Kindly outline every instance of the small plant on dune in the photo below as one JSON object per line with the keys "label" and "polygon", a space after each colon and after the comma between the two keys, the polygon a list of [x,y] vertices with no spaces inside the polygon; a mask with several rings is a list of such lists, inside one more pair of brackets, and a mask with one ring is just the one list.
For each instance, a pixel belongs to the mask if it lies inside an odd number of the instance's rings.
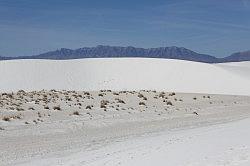
{"label": "small plant on dune", "polygon": [[19,107],[17,107],[16,110],[19,111],[24,111],[24,109]]}
{"label": "small plant on dune", "polygon": [[90,95],[90,93],[88,92],[84,92],[84,95]]}
{"label": "small plant on dune", "polygon": [[92,106],[88,105],[87,107],[86,105],[86,109],[92,109]]}
{"label": "small plant on dune", "polygon": [[139,93],[138,96],[139,98],[143,98],[144,97],[143,94]]}
{"label": "small plant on dune", "polygon": [[160,98],[164,98],[165,97],[165,93],[163,92],[162,91],[159,95]]}
{"label": "small plant on dune", "polygon": [[114,99],[118,102],[116,103],[120,103],[124,104],[126,103],[122,100],[118,98]]}
{"label": "small plant on dune", "polygon": [[172,106],[173,105],[171,101],[167,101],[168,102],[165,104],[170,105]]}
{"label": "small plant on dune", "polygon": [[198,113],[197,112],[193,112],[193,114],[198,115]]}
{"label": "small plant on dune", "polygon": [[56,110],[61,110],[60,106],[54,106],[53,109]]}
{"label": "small plant on dune", "polygon": [[10,117],[3,117],[4,118],[2,120],[6,121],[10,121]]}
{"label": "small plant on dune", "polygon": [[41,118],[42,116],[40,112],[38,112],[38,117]]}
{"label": "small plant on dune", "polygon": [[143,102],[139,102],[139,105],[145,105],[143,106],[147,105]]}
{"label": "small plant on dune", "polygon": [[44,109],[49,109],[49,107],[48,106],[44,106]]}
{"label": "small plant on dune", "polygon": [[101,93],[99,94],[98,95],[98,96],[103,97],[105,95]]}
{"label": "small plant on dune", "polygon": [[74,111],[73,114],[74,115],[80,115],[78,111]]}
{"label": "small plant on dune", "polygon": [[174,92],[173,92],[169,94],[169,96],[173,96],[177,94]]}
{"label": "small plant on dune", "polygon": [[107,106],[109,102],[110,101],[105,100],[102,100],[100,106],[100,108],[107,108]]}
{"label": "small plant on dune", "polygon": [[36,110],[32,107],[29,107],[28,110]]}
{"label": "small plant on dune", "polygon": [[113,92],[113,95],[119,95],[119,93],[115,92]]}
{"label": "small plant on dune", "polygon": [[193,100],[197,100],[196,96],[195,98],[194,96]]}

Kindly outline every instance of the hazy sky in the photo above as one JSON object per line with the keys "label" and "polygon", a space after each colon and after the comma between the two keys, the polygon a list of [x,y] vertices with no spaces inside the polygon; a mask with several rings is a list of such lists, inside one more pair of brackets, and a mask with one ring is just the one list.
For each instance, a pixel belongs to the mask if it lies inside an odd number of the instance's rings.
{"label": "hazy sky", "polygon": [[219,57],[226,56],[234,52],[246,50],[250,50],[250,0],[0,0],[0,55],[5,56],[9,56],[32,55],[60,48],[77,48],[86,46],[107,45],[131,46],[142,47],[177,46],[185,47],[201,53],[210,54]]}

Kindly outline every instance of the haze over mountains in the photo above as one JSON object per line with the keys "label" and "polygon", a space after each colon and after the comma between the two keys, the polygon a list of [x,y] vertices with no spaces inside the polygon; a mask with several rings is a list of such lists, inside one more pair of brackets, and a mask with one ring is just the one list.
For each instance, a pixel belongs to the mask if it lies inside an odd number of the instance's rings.
{"label": "haze over mountains", "polygon": [[23,59],[50,59],[59,60],[72,59],[93,58],[97,58],[120,57],[134,57],[153,58],[176,59],[192,61],[210,63],[234,62],[245,61],[250,61],[250,51],[235,53],[227,57],[223,58],[217,58],[211,55],[201,54],[190,50],[183,47],[177,47],[173,46],[171,47],[145,48],[138,48],[130,46],[129,47],[111,46],[106,46],[101,45],[94,47],[85,47],[77,49],[72,49],[62,48],[58,50],[54,51],[47,52],[42,54],[31,56],[7,57],[0,56],[0,60]]}

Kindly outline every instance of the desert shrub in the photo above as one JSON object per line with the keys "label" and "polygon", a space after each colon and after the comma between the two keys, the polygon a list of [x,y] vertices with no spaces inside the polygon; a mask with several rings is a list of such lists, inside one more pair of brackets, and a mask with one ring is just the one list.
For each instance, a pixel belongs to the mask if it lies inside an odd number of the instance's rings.
{"label": "desert shrub", "polygon": [[10,121],[10,117],[3,117],[2,120],[6,121]]}
{"label": "desert shrub", "polygon": [[74,111],[73,114],[74,115],[80,115],[78,111]]}
{"label": "desert shrub", "polygon": [[174,104],[170,101],[167,101],[168,102],[165,104],[170,105],[172,106]]}
{"label": "desert shrub", "polygon": [[97,95],[101,97],[105,96],[101,93],[99,94]]}
{"label": "desert shrub", "polygon": [[102,104],[101,103],[100,108],[107,108],[106,105]]}
{"label": "desert shrub", "polygon": [[163,92],[162,91],[159,95],[160,98],[164,98],[165,97],[165,93]]}
{"label": "desert shrub", "polygon": [[138,96],[139,98],[143,98],[144,97],[143,94],[139,93]]}
{"label": "desert shrub", "polygon": [[84,92],[84,95],[90,95],[90,93],[88,92]]}
{"label": "desert shrub", "polygon": [[193,114],[198,115],[198,113],[197,112],[193,112]]}
{"label": "desert shrub", "polygon": [[85,109],[91,109],[93,108],[89,105],[85,107],[87,108]]}
{"label": "desert shrub", "polygon": [[61,110],[60,106],[54,106],[53,109],[56,110]]}
{"label": "desert shrub", "polygon": [[193,100],[197,100],[196,96],[195,98],[194,96]]}
{"label": "desert shrub", "polygon": [[173,96],[177,94],[174,92],[173,92],[169,94],[169,96]]}
{"label": "desert shrub", "polygon": [[100,108],[106,108],[106,105],[108,105],[109,101],[105,100],[102,100],[100,106]]}
{"label": "desert shrub", "polygon": [[119,93],[113,92],[113,95],[119,95]]}
{"label": "desert shrub", "polygon": [[20,90],[16,93],[18,94],[25,93],[25,91],[24,90]]}
{"label": "desert shrub", "polygon": [[49,107],[48,106],[44,106],[44,109],[49,109]]}
{"label": "desert shrub", "polygon": [[116,103],[120,103],[124,104],[126,103],[122,100],[117,98],[115,100],[118,102]]}
{"label": "desert shrub", "polygon": [[139,105],[145,105],[143,106],[147,105],[143,102],[139,102]]}
{"label": "desert shrub", "polygon": [[24,111],[24,109],[19,107],[17,107],[16,110],[19,111]]}
{"label": "desert shrub", "polygon": [[38,112],[38,117],[41,118],[42,116],[40,112]]}

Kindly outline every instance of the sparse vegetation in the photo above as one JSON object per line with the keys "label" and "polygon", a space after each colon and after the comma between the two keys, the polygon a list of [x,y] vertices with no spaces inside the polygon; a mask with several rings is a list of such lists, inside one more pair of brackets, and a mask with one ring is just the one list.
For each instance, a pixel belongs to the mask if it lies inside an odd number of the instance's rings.
{"label": "sparse vegetation", "polygon": [[139,102],[139,105],[144,105],[145,106],[146,105],[145,102]]}
{"label": "sparse vegetation", "polygon": [[80,113],[78,111],[74,111],[73,114],[74,115],[78,115],[79,117]]}
{"label": "sparse vegetation", "polygon": [[61,110],[60,106],[55,106],[54,105],[53,110]]}
{"label": "sparse vegetation", "polygon": [[168,102],[165,104],[170,105],[172,106],[173,105],[171,101],[167,101]]}
{"label": "sparse vegetation", "polygon": [[6,117],[6,116],[1,119],[4,121],[10,121],[10,117]]}
{"label": "sparse vegetation", "polygon": [[86,106],[86,109],[92,109],[92,107],[93,106],[90,105]]}

